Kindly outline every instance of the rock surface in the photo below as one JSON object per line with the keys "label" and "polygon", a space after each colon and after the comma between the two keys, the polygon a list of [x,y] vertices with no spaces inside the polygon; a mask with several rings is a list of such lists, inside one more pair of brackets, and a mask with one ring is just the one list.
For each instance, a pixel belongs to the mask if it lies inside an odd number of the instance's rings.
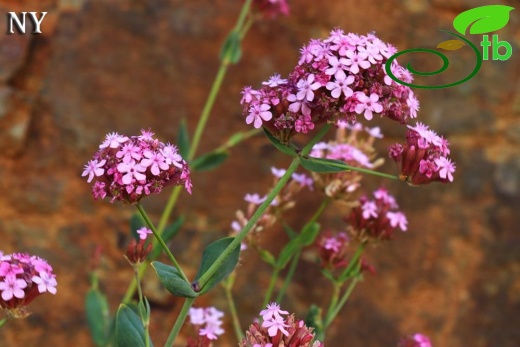
{"label": "rock surface", "polygon": [[[163,141],[174,141],[180,119],[186,119],[192,132],[218,66],[219,48],[239,12],[238,1],[114,1],[0,0],[0,23],[9,11],[48,11],[41,35],[0,34],[0,204],[1,249],[7,253],[25,251],[40,255],[53,264],[59,280],[58,294],[35,301],[31,306],[32,314],[27,320],[13,321],[0,330],[1,346],[71,346],[91,346],[83,305],[88,286],[89,262],[97,244],[104,248],[99,268],[101,286],[115,311],[132,274],[123,254],[128,240],[129,218],[134,208],[91,200],[89,185],[79,175],[106,132],[135,133],[150,126]],[[385,183],[409,217],[409,231],[369,251],[368,260],[377,268],[377,276],[366,275],[330,332],[327,346],[395,346],[401,334],[421,332],[430,336],[434,346],[515,347],[519,345],[520,296],[519,139],[520,94],[519,75],[520,14],[514,9],[509,24],[499,31],[500,38],[513,44],[513,56],[507,61],[484,61],[480,74],[461,86],[440,90],[417,90],[421,120],[449,138],[458,170],[453,184],[414,188],[398,183]],[[245,40],[241,63],[230,68],[203,139],[201,153],[221,144],[230,134],[248,128],[241,117],[240,92],[243,85],[257,86],[274,73],[288,74],[298,58],[298,49],[312,37],[324,37],[334,26],[358,33],[373,32],[400,49],[433,46],[446,38],[437,29],[450,29],[453,18],[460,12],[486,2],[454,1],[364,1],[320,2],[303,0],[291,2],[291,16],[254,24]],[[244,206],[242,198],[247,192],[264,192],[270,184],[269,166],[287,166],[288,160],[258,136],[233,149],[231,158],[216,171],[195,173],[193,197],[182,193],[177,214],[187,213],[187,223],[171,247],[193,277],[203,246],[226,233],[236,210]],[[270,275],[251,252],[240,267],[235,291],[244,329],[258,311]],[[303,317],[310,302],[326,304],[330,289],[313,263],[303,261],[284,307]],[[152,274],[145,286],[154,306],[151,329],[155,344],[161,346],[183,302],[164,293]],[[197,301],[197,305],[211,304],[226,310],[223,292],[219,289]],[[390,137],[382,141],[386,146],[405,134],[384,119],[379,124]],[[168,192],[144,202],[157,221]],[[327,212],[321,224],[342,229],[341,208]],[[282,246],[277,228],[263,241],[276,252]],[[453,54],[455,73],[468,67],[466,57]],[[217,344],[233,346],[232,329],[228,326],[227,343]],[[301,205],[309,209],[315,206],[311,195]],[[292,223],[299,224],[304,211],[292,215]],[[393,172],[393,165],[385,165],[386,172]],[[502,1],[513,7],[514,1]]]}

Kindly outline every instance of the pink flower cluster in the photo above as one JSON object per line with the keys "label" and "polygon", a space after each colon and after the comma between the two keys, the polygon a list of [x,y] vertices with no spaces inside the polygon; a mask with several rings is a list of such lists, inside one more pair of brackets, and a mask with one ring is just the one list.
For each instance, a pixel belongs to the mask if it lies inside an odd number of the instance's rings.
{"label": "pink flower cluster", "polygon": [[[246,86],[242,92],[243,113],[247,124],[252,124],[256,128],[265,127],[275,136],[283,142],[287,142],[295,133],[307,133],[319,123],[328,122],[335,123],[339,120],[354,122],[358,115],[363,115],[365,119],[370,120],[376,115],[389,118],[404,124],[411,118],[415,118],[419,109],[419,103],[411,89],[395,82],[386,74],[385,63],[397,50],[393,46],[382,41],[373,34],[361,35],[350,33],[346,34],[340,29],[332,30],[329,37],[323,40],[315,39],[302,48],[299,62],[287,79],[282,79],[279,75],[275,75],[265,82],[259,91]],[[395,60],[391,68],[394,74],[405,81],[413,81],[410,72],[402,67]]]}
{"label": "pink flower cluster", "polygon": [[240,347],[275,347],[279,346],[294,347],[323,347],[324,345],[318,341],[312,342],[314,338],[313,329],[307,327],[303,321],[299,320],[295,320],[294,315],[283,317],[290,312],[282,310],[278,304],[273,302],[267,305],[266,309],[260,312],[263,321],[262,324],[257,323],[253,323],[246,332],[246,336],[239,344]]}
{"label": "pink flower cluster", "polygon": [[402,339],[399,344],[398,347],[432,347],[432,345],[429,338],[427,336],[418,333],[411,336],[408,336]]}
{"label": "pink flower cluster", "polygon": [[419,122],[417,122],[415,127],[408,125],[406,144],[402,145],[397,143],[389,147],[389,153],[391,158],[397,162],[400,173],[400,179],[405,181],[413,185],[426,184],[435,181],[439,181],[444,183],[453,181],[453,174],[455,171],[455,164],[447,157],[450,153],[447,140],[441,136],[439,136],[427,126]]}
{"label": "pink flower cluster", "polygon": [[[314,145],[310,154],[311,157],[319,158],[332,159],[342,161],[351,166],[371,169],[375,169],[383,163],[383,158],[376,158],[376,152],[373,146],[376,138],[383,138],[379,127],[370,128],[364,127],[358,122],[352,124],[342,121],[338,121],[337,126],[335,139],[327,142],[319,142]],[[334,173],[311,173],[314,180],[314,185],[318,190],[322,190],[328,197],[351,206],[357,199],[356,191],[360,188],[363,175],[358,171],[343,171]]]}
{"label": "pink flower cluster", "polygon": [[206,338],[210,340],[215,340],[224,333],[224,329],[221,327],[223,323],[221,320],[224,314],[223,312],[213,307],[209,307],[205,308],[189,308],[189,315],[191,324],[196,325],[199,329],[199,335]]}
{"label": "pink flower cluster", "polygon": [[151,194],[158,194],[166,185],[183,185],[190,194],[192,186],[190,178],[190,171],[187,163],[180,155],[176,146],[169,143],[165,144],[154,138],[154,132],[142,130],[141,135],[129,137],[115,133],[108,133],[104,142],[99,146],[99,150],[85,166],[82,176],[88,176],[87,183],[94,181],[92,192],[94,199],[102,199],[106,197],[111,197],[110,202],[121,201],[128,203],[135,203],[144,197]]}
{"label": "pink flower cluster", "polygon": [[400,228],[403,232],[407,230],[407,218],[403,213],[397,210],[398,206],[393,196],[389,194],[385,188],[380,188],[374,192],[373,195],[375,199],[371,200],[366,196],[362,196],[359,201],[359,207],[353,208],[347,220],[350,224],[351,230],[354,235],[363,242],[374,240],[391,239],[396,228]]}
{"label": "pink flower cluster", "polygon": [[57,282],[51,266],[42,258],[22,253],[16,253],[5,255],[0,250],[0,290],[1,294],[0,307],[8,311],[10,315],[16,318],[25,318],[28,314],[26,310],[26,306],[39,295],[46,292],[56,295],[56,291]]}
{"label": "pink flower cluster", "polygon": [[349,246],[348,240],[349,241],[347,234],[343,232],[338,233],[337,235],[333,236],[329,233],[327,233],[319,239],[317,245],[320,262],[321,267],[326,269],[331,270],[344,267],[348,264],[345,258],[347,252],[348,244]]}

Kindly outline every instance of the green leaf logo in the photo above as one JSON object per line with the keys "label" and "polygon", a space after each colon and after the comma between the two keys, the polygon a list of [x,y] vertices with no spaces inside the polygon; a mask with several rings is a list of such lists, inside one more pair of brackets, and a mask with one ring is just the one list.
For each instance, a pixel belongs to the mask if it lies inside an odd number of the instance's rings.
{"label": "green leaf logo", "polygon": [[446,50],[457,50],[465,46],[465,43],[463,41],[457,40],[447,40],[440,43],[435,47],[438,48]]}
{"label": "green leaf logo", "polygon": [[503,5],[487,5],[485,6],[477,7],[460,13],[453,21],[453,25],[456,30],[464,36],[468,27],[470,27],[469,34],[484,34],[498,30],[506,26],[509,20],[509,12],[515,8]]}

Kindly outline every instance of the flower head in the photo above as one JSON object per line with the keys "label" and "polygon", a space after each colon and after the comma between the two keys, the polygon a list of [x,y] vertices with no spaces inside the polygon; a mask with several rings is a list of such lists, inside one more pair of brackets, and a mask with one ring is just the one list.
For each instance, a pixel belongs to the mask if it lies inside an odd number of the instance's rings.
{"label": "flower head", "polygon": [[189,339],[188,347],[203,346],[210,346],[212,340],[215,340],[224,333],[224,329],[221,327],[223,323],[222,320],[223,312],[213,307],[201,308],[195,308],[193,307],[189,309],[189,315],[190,323],[198,329],[198,337]]}
{"label": "flower head", "polygon": [[455,164],[447,157],[450,153],[447,140],[438,135],[427,126],[417,121],[416,126],[408,126],[408,130],[405,144],[395,144],[389,147],[389,155],[398,165],[400,173],[400,179],[405,181],[412,185],[427,184],[436,181],[445,183],[454,181],[453,173],[455,172]]}
{"label": "flower head", "polygon": [[[243,113],[247,123],[257,128],[264,127],[284,143],[297,133],[308,133],[320,123],[337,123],[341,121],[354,122],[360,114],[368,121],[376,115],[394,120],[404,124],[411,118],[415,118],[419,109],[419,102],[410,88],[397,83],[387,75],[385,65],[389,57],[396,51],[394,47],[382,41],[373,34],[361,35],[351,33],[345,34],[340,28],[330,32],[329,38],[312,40],[300,50],[301,56],[296,66],[286,79],[274,74],[258,91],[248,87],[244,88],[241,102],[244,108]],[[391,67],[393,73],[403,79],[412,80],[411,74],[394,60]]]}
{"label": "flower head", "polygon": [[420,334],[419,335],[418,333],[413,335],[405,337],[400,341],[398,347],[432,347],[430,340],[426,335]]}
{"label": "flower head", "polygon": [[57,282],[51,266],[43,259],[36,256],[20,253],[14,253],[9,255],[5,255],[0,251],[0,307],[6,310],[10,316],[17,318],[25,318],[29,314],[26,309],[27,305],[38,296],[46,292],[56,295],[56,291]]}
{"label": "flower head", "polygon": [[346,219],[349,223],[352,234],[361,241],[379,240],[392,239],[395,229],[399,228],[403,231],[407,231],[407,220],[405,215],[401,212],[397,210],[398,207],[394,197],[390,195],[385,188],[380,188],[373,193],[374,200],[370,200],[367,196],[363,196],[359,199],[359,203],[357,207],[353,208],[350,214]]}
{"label": "flower head", "polygon": [[327,232],[318,240],[317,245],[318,253],[321,267],[325,269],[332,270],[339,268],[345,267],[347,265],[346,256],[348,245],[348,238],[347,234],[343,232],[333,235],[329,232]]}
{"label": "flower head", "polygon": [[129,137],[115,133],[111,133],[107,135],[99,150],[85,166],[82,176],[88,176],[87,183],[94,181],[92,191],[94,199],[102,199],[108,196],[111,202],[119,200],[128,203],[135,203],[144,197],[151,194],[158,194],[166,185],[184,185],[187,191],[191,193],[191,184],[189,167],[178,152],[177,148],[170,144],[165,144],[153,138],[154,134],[151,130],[142,130],[141,135]]}
{"label": "flower head", "polygon": [[272,303],[267,306],[267,309],[261,311],[260,314],[264,318],[262,323],[256,322],[252,324],[246,332],[246,337],[239,343],[239,347],[258,347],[276,346],[299,347],[324,347],[319,341],[312,342],[314,338],[313,328],[308,328],[302,320],[296,320],[293,314],[285,317],[289,312],[281,310],[279,304]]}

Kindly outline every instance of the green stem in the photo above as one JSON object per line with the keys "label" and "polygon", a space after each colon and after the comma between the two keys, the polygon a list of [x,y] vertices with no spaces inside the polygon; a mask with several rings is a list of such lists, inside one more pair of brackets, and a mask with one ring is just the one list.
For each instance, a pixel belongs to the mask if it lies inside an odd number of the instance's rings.
{"label": "green stem", "polygon": [[[257,222],[274,199],[276,197],[298,167],[300,163],[299,157],[295,157],[286,171],[268,195],[265,201],[260,205],[251,218],[246,224],[241,231],[220,255],[210,267],[199,279],[198,284],[201,289],[207,282],[221,266],[230,253],[238,246]],[[302,150],[301,154],[306,155],[310,152],[314,144],[318,142],[326,133],[330,127],[330,125],[326,123],[304,149]]]}
{"label": "green stem", "polygon": [[[298,264],[301,253],[301,249],[299,249],[293,256],[288,272],[284,280],[284,282],[277,296],[276,302],[280,304],[290,283],[291,282]],[[319,207],[311,218],[302,229],[303,231],[306,227],[315,223],[321,215],[330,202],[330,199],[326,198],[327,199],[323,200]]]}
{"label": "green stem", "polygon": [[301,253],[301,250],[298,250],[294,255],[291,261],[291,263],[287,274],[285,278],[282,286],[276,298],[276,302],[279,303],[282,301],[286,291],[293,277],[298,264]]}
{"label": "green stem", "polygon": [[172,347],[174,342],[180,331],[184,323],[190,309],[195,299],[196,298],[186,298],[185,302],[184,303],[172,329],[164,346],[167,347]]}
{"label": "green stem", "polygon": [[209,268],[200,278],[198,283],[201,289],[206,283],[221,266],[224,261],[235,248],[239,246],[241,242],[252,228],[258,221],[270,204],[278,194],[299,166],[299,158],[295,157],[291,163],[286,172],[280,179],[268,195],[265,201],[261,204],[247,223],[240,232]]}
{"label": "green stem", "polygon": [[[214,81],[197,125],[194,141],[190,147],[189,158],[192,159],[196,153],[200,140],[216,96],[219,90],[227,68],[223,68],[223,66],[228,64],[222,61]],[[164,232],[167,223],[175,206],[179,196],[183,188],[179,186],[176,186],[170,195],[160,218],[157,230],[160,235]],[[245,24],[243,24],[251,4],[251,0],[247,0],[244,4],[238,19],[237,24],[233,30],[239,30],[241,39],[243,39],[253,21],[249,19]],[[123,298],[123,302],[128,302],[134,294],[136,289],[136,283],[134,279],[130,284]],[[140,270],[140,279],[146,270],[148,263],[142,263]],[[154,240],[154,246],[158,242]]]}
{"label": "green stem", "polygon": [[180,266],[160,235],[140,203],[136,203],[137,208],[143,217],[145,221],[148,226],[152,231],[156,239],[159,243],[164,251],[183,279],[189,284],[191,282],[187,278]]}
{"label": "green stem", "polygon": [[225,291],[226,297],[228,304],[230,313],[232,318],[232,322],[236,337],[239,343],[242,341],[244,337],[241,326],[233,296],[232,290],[236,273],[234,271],[225,281],[223,286]]}
{"label": "green stem", "polygon": [[[210,91],[202,112],[197,125],[192,142],[190,145],[190,149],[187,160],[190,161],[194,158],[208,119],[221,86],[228,68],[231,63],[230,62],[231,47],[225,52],[216,76],[214,80]],[[252,0],[246,0],[242,8],[235,26],[233,30],[238,33],[242,31]]]}
{"label": "green stem", "polygon": [[355,276],[352,280],[349,286],[345,292],[335,306],[331,310],[330,308],[328,314],[327,312],[327,317],[324,324],[324,330],[326,330],[332,322],[343,307],[350,296],[356,285],[360,280],[360,276]]}
{"label": "green stem", "polygon": [[276,265],[273,269],[273,272],[270,279],[269,285],[264,297],[264,301],[263,302],[262,307],[266,307],[266,306],[270,301],[278,275],[281,269]]}
{"label": "green stem", "polygon": [[8,319],[6,316],[5,318],[1,319],[0,322],[0,328],[2,327],[7,323]]}

